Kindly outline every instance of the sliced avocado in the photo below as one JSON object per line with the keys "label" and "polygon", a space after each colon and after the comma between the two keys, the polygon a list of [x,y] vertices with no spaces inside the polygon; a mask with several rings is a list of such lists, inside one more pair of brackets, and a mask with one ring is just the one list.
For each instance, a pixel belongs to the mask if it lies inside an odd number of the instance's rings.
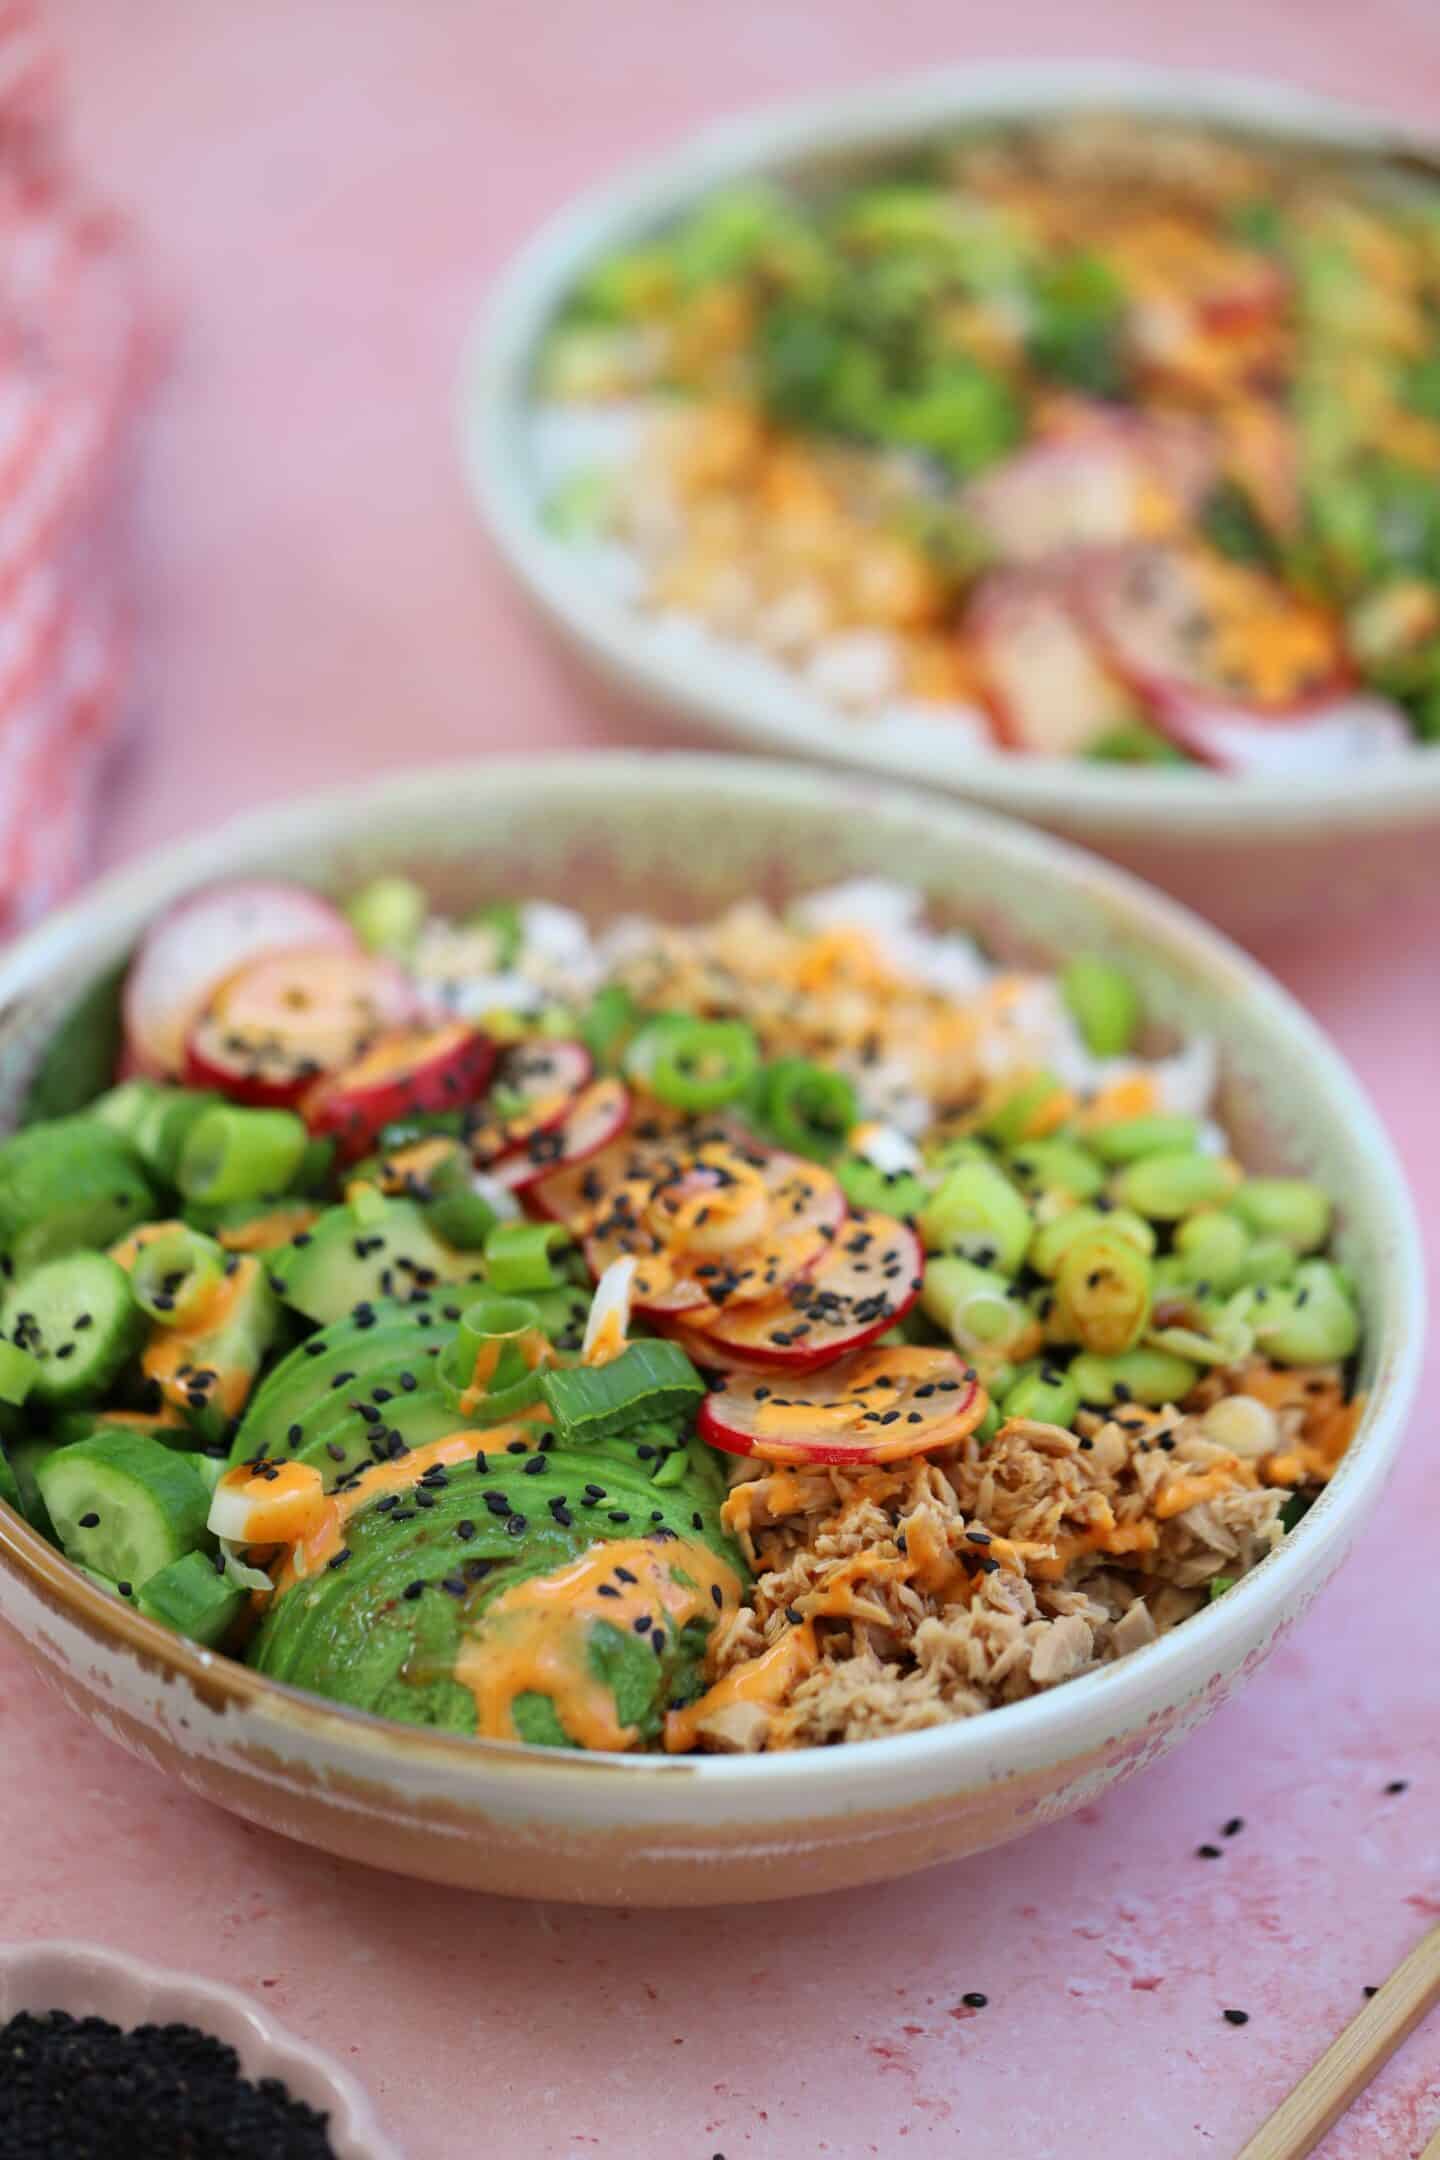
{"label": "sliced avocado", "polygon": [[94,1118],[76,1116],[28,1126],[0,1144],[0,1250],[9,1262],[8,1272],[17,1279],[47,1261],[84,1248],[106,1247],[154,1212],[154,1194],[131,1144]]}
{"label": "sliced avocado", "polygon": [[279,1296],[303,1315],[324,1325],[379,1299],[409,1300],[426,1295],[439,1284],[483,1280],[483,1269],[477,1255],[458,1252],[435,1236],[418,1204],[406,1198],[386,1198],[366,1185],[355,1200],[326,1210],[309,1230],[270,1256],[270,1279]]}

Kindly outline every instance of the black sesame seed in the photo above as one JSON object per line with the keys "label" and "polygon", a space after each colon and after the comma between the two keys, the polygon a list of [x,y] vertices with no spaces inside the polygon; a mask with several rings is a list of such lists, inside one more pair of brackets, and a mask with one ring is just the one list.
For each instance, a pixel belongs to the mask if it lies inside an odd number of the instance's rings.
{"label": "black sesame seed", "polygon": [[1231,1838],[1239,1834],[1244,1829],[1244,1819],[1238,1816],[1231,1818],[1224,1824],[1222,1834],[1227,1838]]}
{"label": "black sesame seed", "polygon": [[962,2001],[965,2006],[974,2009],[981,2009],[988,2006],[988,1996],[981,1991],[971,1991],[963,1994]]}
{"label": "black sesame seed", "polygon": [[426,1587],[425,1580],[415,1580],[406,1586],[403,1592],[404,1598],[409,1601],[417,1600],[423,1593]]}
{"label": "black sesame seed", "polygon": [[1249,2022],[1249,2013],[1239,2009],[1228,2008],[1223,2011],[1224,2020],[1233,2026],[1243,2026]]}
{"label": "black sesame seed", "polygon": [[1221,1858],[1221,1848],[1212,1844],[1206,1843],[1196,1847],[1196,1856],[1208,1860]]}

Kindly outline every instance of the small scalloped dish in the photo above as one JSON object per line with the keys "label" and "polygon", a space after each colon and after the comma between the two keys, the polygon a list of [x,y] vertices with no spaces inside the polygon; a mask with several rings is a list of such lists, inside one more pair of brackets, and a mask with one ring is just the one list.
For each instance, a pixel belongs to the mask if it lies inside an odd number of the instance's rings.
{"label": "small scalloped dish", "polygon": [[319,2049],[299,2039],[243,1993],[227,1985],[167,1970],[104,1946],[71,1941],[0,1944],[0,2024],[23,2012],[63,2011],[79,2019],[96,2015],[128,2031],[141,2024],[189,2023],[234,2048],[247,2081],[278,2078],[294,2098],[328,2116],[328,2135],[337,2160],[403,2160],[398,2148],[384,2135],[367,2097],[352,2077]]}

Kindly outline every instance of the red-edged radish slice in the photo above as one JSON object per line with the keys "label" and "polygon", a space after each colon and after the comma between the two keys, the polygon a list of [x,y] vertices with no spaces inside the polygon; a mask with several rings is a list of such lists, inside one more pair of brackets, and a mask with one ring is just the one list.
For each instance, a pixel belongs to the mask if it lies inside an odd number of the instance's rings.
{"label": "red-edged radish slice", "polygon": [[993,574],[977,587],[966,628],[969,652],[999,740],[1009,749],[1056,757],[1078,756],[1108,733],[1136,719],[1135,702],[1105,664],[1072,604],[1064,582],[1043,572]]}
{"label": "red-edged radish slice", "polygon": [[238,1101],[275,1104],[293,1103],[320,1076],[354,1062],[379,1034],[409,1025],[416,1013],[415,996],[408,978],[394,963],[362,950],[315,946],[271,954],[248,964],[217,987],[193,1027],[185,1048],[184,1077],[190,1085],[216,1088]]}
{"label": "red-edged radish slice", "polygon": [[1219,770],[1247,777],[1296,778],[1351,771],[1412,753],[1414,736],[1402,711],[1382,698],[1359,693],[1278,714],[1259,712],[1236,704],[1167,692],[1155,698],[1154,715],[1159,728],[1198,760]]}
{"label": "red-edged radish slice", "polygon": [[[540,1170],[523,1184],[527,1206],[538,1216],[566,1223],[576,1238],[583,1238],[608,1211],[623,1187],[638,1180],[651,1185],[663,1174],[675,1174],[706,1140],[737,1137],[720,1119],[694,1120],[649,1102],[642,1105],[627,1097],[627,1114],[622,1131],[600,1149],[570,1156]],[[747,1140],[758,1161],[769,1151]],[[514,1158],[501,1169],[515,1176],[518,1167]]]}
{"label": "red-edged radish slice", "polygon": [[737,1373],[704,1399],[698,1413],[698,1435],[720,1450],[783,1464],[814,1464],[859,1467],[902,1460],[965,1439],[984,1415],[988,1397],[973,1373],[952,1350],[905,1345],[861,1350],[808,1377],[788,1383]]}
{"label": "red-edged radish slice", "polygon": [[1001,563],[1029,567],[1083,549],[1113,546],[1178,530],[1215,478],[1215,452],[1205,432],[1182,416],[1118,415],[1076,400],[1060,410],[1057,434],[1016,453],[966,489],[963,502]]}
{"label": "red-edged radish slice", "polygon": [[1163,724],[1166,700],[1182,699],[1229,705],[1253,719],[1283,718],[1335,700],[1350,684],[1350,669],[1337,619],[1261,571],[1195,550],[1156,548],[1126,551],[1086,567],[1076,578],[1076,593],[1086,619],[1114,668],[1154,707]]}
{"label": "red-edged radish slice", "polygon": [[492,1167],[491,1174],[499,1185],[530,1202],[534,1190],[552,1174],[569,1171],[606,1151],[623,1134],[632,1109],[629,1091],[618,1079],[606,1078],[593,1083],[571,1099],[559,1123],[532,1133],[523,1146]]}
{"label": "red-edged radish slice", "polygon": [[418,1113],[456,1109],[473,1102],[486,1085],[495,1061],[495,1047],[488,1037],[463,1023],[454,1022],[434,1027],[389,1031],[378,1038],[354,1061],[310,1087],[301,1106],[312,1133],[335,1137],[341,1161],[354,1161],[371,1149],[385,1125]]}
{"label": "red-edged radish slice", "polygon": [[467,1142],[477,1166],[490,1166],[523,1147],[533,1136],[558,1126],[593,1072],[593,1062],[587,1049],[577,1041],[536,1039],[510,1045],[501,1053],[492,1079],[492,1097],[467,1124]]}
{"label": "red-edged radish slice", "polygon": [[921,1287],[924,1254],[915,1232],[897,1219],[868,1211],[848,1220],[813,1271],[794,1280],[781,1297],[763,1305],[741,1305],[704,1319],[691,1312],[683,1320],[685,1346],[698,1363],[726,1366],[734,1359],[753,1366],[801,1371],[826,1365],[864,1346],[896,1324],[913,1305]]}
{"label": "red-edged radish slice", "polygon": [[302,946],[353,950],[358,943],[347,921],[321,897],[298,885],[264,882],[238,882],[208,887],[174,904],[149,930],[133,958],[124,987],[123,1010],[128,1070],[168,1080],[182,1073],[185,1043],[193,1022],[217,984],[262,954]]}
{"label": "red-edged radish slice", "polygon": [[639,1261],[633,1291],[637,1312],[651,1321],[698,1310],[720,1312],[736,1305],[768,1301],[822,1260],[848,1212],[843,1192],[830,1173],[802,1158],[719,1142],[703,1146],[692,1159],[654,1182],[634,1181],[622,1188],[608,1217],[602,1218],[583,1246],[587,1263],[598,1276],[620,1253],[633,1253]]}
{"label": "red-edged radish slice", "polygon": [[212,1496],[207,1526],[216,1537],[242,1545],[265,1545],[294,1542],[313,1531],[330,1506],[319,1469],[298,1461],[269,1461],[262,1459],[238,1465],[222,1474]]}

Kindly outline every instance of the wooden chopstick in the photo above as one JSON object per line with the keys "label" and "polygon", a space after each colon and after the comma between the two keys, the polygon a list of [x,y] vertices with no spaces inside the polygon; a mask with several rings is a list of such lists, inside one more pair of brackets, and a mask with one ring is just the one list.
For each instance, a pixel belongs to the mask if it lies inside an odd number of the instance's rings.
{"label": "wooden chopstick", "polygon": [[[1389,2057],[1440,1998],[1440,1929],[1438,1925],[1423,1938],[1240,2153],[1237,2160],[1302,2160],[1368,2084]],[[1440,2160],[1439,2131],[1426,2148],[1423,2160]]]}

